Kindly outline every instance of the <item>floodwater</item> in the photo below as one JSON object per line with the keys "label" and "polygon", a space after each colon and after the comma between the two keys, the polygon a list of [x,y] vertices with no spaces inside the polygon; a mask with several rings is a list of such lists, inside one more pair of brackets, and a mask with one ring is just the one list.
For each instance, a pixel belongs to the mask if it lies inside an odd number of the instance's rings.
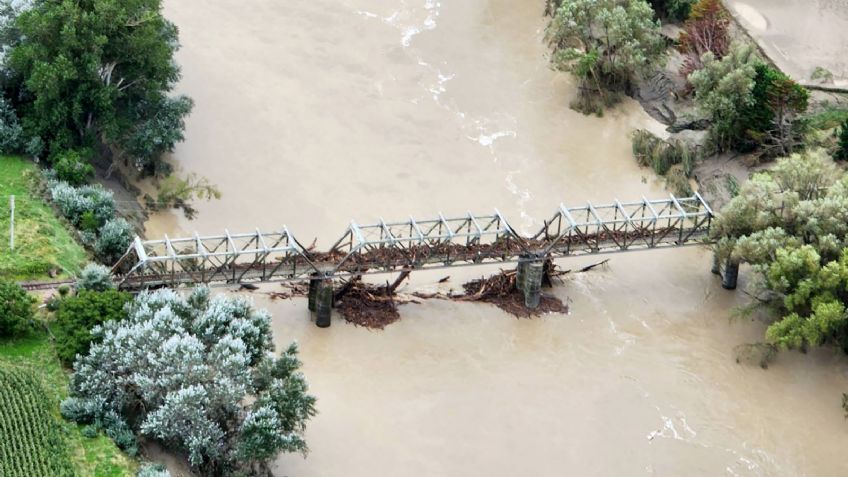
{"label": "floodwater", "polygon": [[[709,271],[710,256],[702,249],[690,248],[614,255],[608,268],[572,276],[552,292],[571,303],[572,313],[519,321],[488,305],[430,301],[401,307],[402,320],[379,332],[354,327],[337,318],[330,329],[316,329],[302,300],[274,301],[257,292],[257,305],[271,309],[279,348],[296,338],[320,413],[308,427],[309,456],[283,455],[273,465],[278,476],[607,475],[732,475],[749,476],[846,475],[848,464],[840,455],[848,442],[848,424],[842,418],[841,393],[848,390],[847,361],[834,351],[781,355],[768,370],[735,362],[734,346],[762,338],[762,323],[729,320],[732,308],[745,302],[741,293],[724,292]],[[559,205],[666,195],[649,171],[639,169],[630,156],[628,132],[635,128],[662,129],[630,100],[600,118],[582,116],[566,107],[576,88],[568,76],[549,70],[543,38],[542,2],[507,0],[285,0],[207,0],[201,3],[165,0],[166,14],[180,26],[183,48],[177,57],[185,73],[180,88],[198,103],[188,123],[187,138],[173,157],[182,171],[202,173],[223,190],[222,200],[199,205],[200,216],[193,223],[172,212],[155,216],[147,225],[147,237],[287,227],[305,243],[332,244],[352,218],[361,222],[500,209],[517,228],[530,232]],[[414,287],[434,290],[443,272],[416,275]],[[463,279],[492,269],[451,270],[452,279],[442,288],[458,287]],[[595,260],[588,258],[560,263],[573,269]]]}
{"label": "floodwater", "polygon": [[731,10],[779,67],[797,81],[808,82],[816,67],[822,67],[832,72],[835,86],[848,87],[848,58],[845,54],[848,49],[848,0],[727,0]]}

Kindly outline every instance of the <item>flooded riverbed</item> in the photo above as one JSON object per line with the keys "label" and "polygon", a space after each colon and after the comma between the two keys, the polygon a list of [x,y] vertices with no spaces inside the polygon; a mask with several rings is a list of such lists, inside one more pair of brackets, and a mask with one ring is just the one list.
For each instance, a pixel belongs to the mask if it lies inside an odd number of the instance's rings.
{"label": "flooded riverbed", "polygon": [[[402,320],[380,333],[350,326],[337,319],[329,330],[315,328],[302,301],[270,301],[257,294],[257,304],[272,310],[278,346],[297,338],[320,413],[308,426],[309,456],[285,455],[274,464],[278,476],[444,475],[841,475],[848,471],[838,452],[848,444],[848,429],[838,404],[848,385],[845,360],[832,352],[781,355],[769,370],[735,364],[733,347],[762,337],[761,324],[729,321],[730,311],[743,297],[722,290],[710,272],[707,252],[692,248],[616,255],[607,269],[571,277],[554,292],[571,303],[573,313],[519,321],[490,306],[431,301],[401,308]],[[286,224],[302,241],[331,245],[351,219],[362,221],[499,209],[521,230],[532,231],[560,204],[636,199],[667,194],[648,170],[640,170],[631,158],[628,132],[635,128],[663,129],[630,100],[601,118],[581,116],[566,107],[576,88],[568,76],[549,71],[543,39],[542,2],[509,0],[437,2],[433,0],[273,0],[183,2],[167,0],[166,13],[181,29],[182,90],[198,103],[174,159],[180,168],[205,175],[224,192],[221,201],[199,204],[199,218],[192,222],[172,213],[155,216],[147,225],[148,236],[274,229]],[[443,274],[418,274],[414,286],[432,289]],[[456,272],[446,287],[457,286],[475,271]],[[565,269],[584,265],[584,261],[562,261]]]}

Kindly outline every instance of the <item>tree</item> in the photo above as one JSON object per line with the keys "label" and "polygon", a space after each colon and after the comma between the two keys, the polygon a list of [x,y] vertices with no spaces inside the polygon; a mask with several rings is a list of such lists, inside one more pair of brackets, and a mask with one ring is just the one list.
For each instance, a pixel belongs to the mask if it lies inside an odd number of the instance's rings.
{"label": "tree", "polygon": [[582,81],[582,89],[604,98],[604,90],[625,91],[631,88],[635,75],[646,71],[648,66],[661,60],[664,49],[664,43],[659,33],[659,23],[655,20],[650,6],[643,0],[563,0],[557,9],[548,31],[548,36],[555,50],[553,61],[556,68],[573,72]]}
{"label": "tree", "polygon": [[76,359],[71,385],[71,397],[62,404],[63,415],[82,423],[95,422],[117,436],[125,429],[185,452],[191,465],[202,475],[230,475],[257,472],[278,452],[306,452],[307,448],[302,436],[308,419],[315,414],[315,398],[310,395],[297,358],[297,345],[291,345],[276,359],[272,354],[270,318],[267,312],[254,309],[246,298],[211,297],[208,288],[197,288],[187,298],[167,289],[141,294],[127,307],[128,317],[120,321],[108,321],[93,329],[94,341],[88,355]]}
{"label": "tree", "polygon": [[743,133],[734,148],[744,152],[748,152],[764,146],[767,154],[774,156],[788,155],[802,143],[801,136],[803,131],[799,129],[797,119],[807,108],[808,92],[781,72],[763,62],[755,66],[756,73],[752,90],[752,101],[740,110],[740,126]]}
{"label": "tree", "polygon": [[33,306],[36,300],[18,285],[16,283],[3,280],[0,280],[0,337],[6,338],[19,336],[25,333],[30,329],[34,317]]}
{"label": "tree", "polygon": [[712,52],[705,53],[702,57],[703,68],[690,74],[688,78],[695,91],[695,100],[698,107],[711,121],[710,133],[713,141],[720,150],[729,149],[739,143],[744,133],[742,113],[744,109],[754,104],[753,90],[756,83],[757,67],[762,62],[752,44],[734,43],[726,56],[719,60]]}
{"label": "tree", "polygon": [[727,54],[730,44],[730,39],[728,31],[730,23],[730,16],[719,0],[701,0],[695,3],[679,37],[679,50],[686,56],[680,73],[686,76],[703,67],[702,56],[708,52],[712,53],[714,59],[720,60]]}
{"label": "tree", "polygon": [[132,297],[127,293],[111,290],[101,292],[82,290],[77,295],[62,299],[53,321],[50,325],[50,329],[55,339],[57,355],[66,365],[72,364],[77,355],[84,355],[88,353],[92,339],[91,331],[94,327],[107,321],[124,319],[125,315],[124,306]]}
{"label": "tree", "polygon": [[821,151],[802,155],[796,154],[778,161],[774,169],[754,176],[728,204],[716,221],[712,233],[718,244],[718,254],[742,262],[750,263],[758,277],[753,286],[761,302],[777,313],[766,334],[767,341],[783,348],[800,349],[827,344],[837,344],[848,352],[848,316],[845,311],[848,300],[848,177]]}
{"label": "tree", "polygon": [[[32,8],[21,13],[15,22],[20,31],[20,41],[12,47],[9,63],[20,84],[20,111],[27,136],[43,138],[52,156],[64,150],[82,145],[106,144],[119,154],[126,153],[139,170],[149,173],[160,168],[161,153],[171,150],[176,142],[182,139],[182,118],[190,109],[190,101],[167,98],[179,76],[179,70],[172,58],[178,47],[177,28],[161,15],[161,0],[35,0]],[[153,141],[147,149],[139,147],[139,140]]]}

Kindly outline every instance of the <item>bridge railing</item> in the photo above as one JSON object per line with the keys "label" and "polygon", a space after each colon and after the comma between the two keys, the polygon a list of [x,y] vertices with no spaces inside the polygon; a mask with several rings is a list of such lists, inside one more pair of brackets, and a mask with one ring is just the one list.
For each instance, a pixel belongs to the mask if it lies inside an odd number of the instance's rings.
{"label": "bridge railing", "polygon": [[696,193],[693,197],[650,200],[623,203],[617,200],[610,204],[569,207],[561,206],[536,234],[526,237],[515,231],[498,211],[488,215],[467,214],[459,217],[446,218],[442,215],[432,219],[387,222],[381,219],[376,223],[364,225],[352,222],[328,252],[303,247],[285,226],[279,231],[216,235],[146,241],[136,238],[127,252],[113,268],[113,273],[124,288],[140,288],[166,285],[301,280],[317,276],[340,276],[533,259],[696,244],[708,236],[713,213],[701,196]]}

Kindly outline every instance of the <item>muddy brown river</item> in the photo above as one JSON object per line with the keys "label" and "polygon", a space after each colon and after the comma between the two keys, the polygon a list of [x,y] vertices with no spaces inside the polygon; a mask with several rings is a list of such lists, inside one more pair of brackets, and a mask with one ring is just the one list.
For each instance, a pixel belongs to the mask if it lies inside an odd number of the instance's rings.
{"label": "muddy brown river", "polygon": [[[835,351],[780,355],[768,370],[735,362],[734,346],[762,338],[763,324],[729,319],[733,308],[745,302],[743,294],[723,291],[709,270],[710,254],[697,248],[615,254],[607,268],[571,276],[552,292],[571,303],[571,313],[519,321],[488,305],[433,301],[402,306],[402,320],[379,332],[349,326],[337,317],[331,329],[316,329],[302,300],[272,301],[257,293],[256,304],[271,309],[279,347],[296,338],[320,413],[308,426],[309,456],[283,455],[273,465],[278,476],[652,475],[827,476],[848,474],[848,462],[841,454],[848,444],[848,427],[839,404],[848,387],[848,361]],[[177,56],[185,76],[178,89],[194,97],[197,105],[173,160],[183,172],[200,172],[221,188],[222,200],[200,204],[194,222],[173,213],[158,214],[147,225],[147,237],[288,227],[302,241],[330,245],[353,219],[361,222],[500,209],[519,230],[532,231],[559,205],[667,195],[650,171],[638,168],[631,157],[628,132],[635,128],[663,129],[630,100],[600,118],[583,116],[567,108],[576,87],[568,75],[550,71],[543,41],[542,1],[507,0],[249,0],[165,1],[166,13],[180,28],[183,48]],[[451,281],[437,285],[444,272],[419,273],[411,286],[423,290],[456,287],[465,279],[493,269],[450,270]],[[596,259],[562,260],[561,267],[576,268]]]}

